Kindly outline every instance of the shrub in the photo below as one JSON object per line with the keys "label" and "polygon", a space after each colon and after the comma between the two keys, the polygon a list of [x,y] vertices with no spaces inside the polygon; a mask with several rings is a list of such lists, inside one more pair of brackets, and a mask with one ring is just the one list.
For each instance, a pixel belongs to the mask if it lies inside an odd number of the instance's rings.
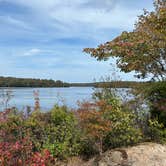
{"label": "shrub", "polygon": [[26,129],[24,125],[25,120],[22,112],[18,112],[17,110],[13,109],[8,109],[5,111],[0,113],[0,141],[17,142],[15,141],[20,140],[26,137],[27,133],[26,134]]}
{"label": "shrub", "polygon": [[[83,137],[83,141],[86,142],[89,140],[88,145],[91,145],[92,150],[91,151],[93,154],[95,151],[100,153],[100,155],[103,151],[103,141],[105,137],[111,129],[111,123],[107,118],[105,115],[106,108],[101,109],[100,107],[104,104],[100,102],[96,102],[98,103],[82,103],[82,104],[78,110],[77,114],[79,119],[79,123],[83,133],[84,133]],[[83,153],[85,153],[89,152],[87,145],[83,148],[86,152]]]}
{"label": "shrub", "polygon": [[135,124],[135,117],[132,113],[124,112],[122,111],[124,110],[110,110],[108,117],[112,123],[112,129],[107,136],[105,140],[105,145],[108,147],[116,148],[117,147],[131,145],[135,144],[141,141],[142,139],[142,135],[141,131]]}
{"label": "shrub", "polygon": [[0,145],[0,165],[5,165],[11,166],[15,165],[19,166],[26,165],[26,162],[30,159],[32,152],[32,145],[29,141],[28,139],[23,139],[15,142],[1,142]]}
{"label": "shrub", "polygon": [[166,127],[165,129],[163,124],[158,122],[158,120],[154,119],[153,120],[149,120],[149,130],[148,135],[150,139],[150,140],[161,143],[166,143]]}
{"label": "shrub", "polygon": [[47,134],[47,139],[45,144],[44,145],[45,148],[50,150],[51,154],[60,158],[65,158],[69,156],[76,155],[79,153],[80,132],[78,129],[77,125],[77,121],[73,113],[72,112],[68,112],[66,107],[62,107],[56,106],[51,110],[50,115],[50,120],[45,129]]}
{"label": "shrub", "polygon": [[22,166],[26,165],[37,166],[50,166],[55,164],[55,159],[53,158],[48,150],[43,150],[42,153],[38,152],[33,152],[32,143],[28,140],[30,139],[24,139],[14,143],[4,142],[0,143],[0,165],[9,166]]}
{"label": "shrub", "polygon": [[27,163],[28,164],[32,166],[54,166],[55,164],[55,160],[48,150],[46,150],[46,149],[41,152],[43,153],[35,152]]}
{"label": "shrub", "polygon": [[47,123],[46,119],[47,117],[47,113],[43,113],[38,110],[33,112],[32,112],[26,120],[25,123],[26,130],[27,130],[32,142],[33,146],[33,150],[35,151],[39,151],[43,149],[43,146],[47,139],[46,127]]}
{"label": "shrub", "polygon": [[128,112],[127,109],[123,109],[123,107],[120,101],[112,91],[110,88],[102,88],[97,94],[97,96],[95,93],[95,100],[98,101],[103,100],[105,104],[104,106],[107,108],[106,115],[106,117],[110,120],[112,129],[107,135],[104,142],[106,150],[108,147],[112,147],[113,148],[122,146],[131,145],[137,143],[142,140],[142,133],[135,122],[136,114],[135,116],[132,112]]}
{"label": "shrub", "polygon": [[147,88],[146,89],[145,93],[146,97],[149,102],[150,107],[151,117],[152,119],[156,119],[157,118],[159,122],[159,123],[163,123],[166,128],[166,119],[165,121],[166,117],[166,81],[161,81],[163,82],[159,82],[151,83],[149,87]]}

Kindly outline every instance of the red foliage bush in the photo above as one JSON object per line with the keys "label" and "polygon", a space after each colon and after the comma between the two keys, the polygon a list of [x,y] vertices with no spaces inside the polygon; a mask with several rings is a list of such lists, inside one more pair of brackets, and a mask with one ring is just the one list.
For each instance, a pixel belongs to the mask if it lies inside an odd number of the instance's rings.
{"label": "red foliage bush", "polygon": [[112,107],[107,105],[104,101],[100,101],[98,102],[92,103],[86,102],[81,104],[79,109],[77,111],[77,113],[76,113],[79,120],[79,123],[82,130],[83,131],[85,132],[85,137],[90,138],[88,139],[94,140],[94,144],[96,144],[97,148],[97,152],[98,150],[101,154],[103,150],[103,140],[106,135],[111,131],[111,122],[108,118],[107,120],[107,111],[111,109],[112,109]]}
{"label": "red foliage bush", "polygon": [[28,141],[28,139],[24,139],[14,142],[1,142],[0,145],[0,165],[5,166],[20,166],[25,165],[26,161],[28,161],[30,158],[32,154],[32,146],[31,142]]}
{"label": "red foliage bush", "polygon": [[50,165],[48,166],[55,164],[55,159],[53,158],[48,150],[44,150],[43,153],[39,153],[39,152],[34,153],[31,159],[30,160],[30,165],[33,166],[45,166]]}
{"label": "red foliage bush", "polygon": [[52,165],[55,163],[55,159],[53,158],[48,150],[44,150],[43,153],[35,152],[33,152],[32,145],[28,140],[24,139],[25,140],[14,142],[16,143],[1,142],[0,145],[0,165],[3,166],[22,166],[26,165],[33,166],[43,166]]}
{"label": "red foliage bush", "polygon": [[3,112],[0,112],[0,166],[45,166],[49,165],[50,166],[54,164],[55,162],[54,158],[53,158],[48,150],[43,150],[42,153],[38,152],[35,151],[34,148],[33,144],[29,135],[28,131],[25,127],[23,121],[24,123],[24,117],[22,114],[18,114],[13,111],[15,110],[9,109]]}

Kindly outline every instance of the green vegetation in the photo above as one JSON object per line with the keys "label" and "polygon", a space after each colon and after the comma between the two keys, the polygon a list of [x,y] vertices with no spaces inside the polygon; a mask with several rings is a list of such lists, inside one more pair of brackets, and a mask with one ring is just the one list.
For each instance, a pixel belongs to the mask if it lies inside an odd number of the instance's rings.
{"label": "green vegetation", "polygon": [[163,124],[166,128],[166,110],[165,112],[166,108],[166,81],[161,81],[163,82],[156,82],[152,84],[150,84],[147,86],[146,87],[142,92],[144,96],[145,99],[146,97],[147,101],[148,99],[149,105],[151,112],[152,119],[156,119],[160,122],[158,123],[163,123]]}
{"label": "green vegetation", "polygon": [[42,79],[38,79],[22,78],[6,77],[0,77],[0,87],[69,87],[69,84],[67,83],[65,83],[59,80],[56,81],[52,80]]}

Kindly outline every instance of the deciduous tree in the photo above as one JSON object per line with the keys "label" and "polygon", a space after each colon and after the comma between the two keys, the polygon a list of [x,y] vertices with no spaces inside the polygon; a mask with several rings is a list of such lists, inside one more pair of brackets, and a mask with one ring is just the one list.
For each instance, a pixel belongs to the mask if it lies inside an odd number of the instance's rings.
{"label": "deciduous tree", "polygon": [[155,80],[165,80],[166,76],[166,0],[158,0],[154,2],[155,10],[152,12],[145,11],[138,19],[137,23],[135,25],[135,29],[131,32],[123,32],[122,34],[111,41],[105,43],[100,45],[96,48],[86,48],[83,50],[87,53],[91,54],[91,56],[97,58],[97,60],[106,60],[110,57],[117,57],[117,65],[122,71],[127,72],[135,71],[138,78],[143,78],[150,77]]}

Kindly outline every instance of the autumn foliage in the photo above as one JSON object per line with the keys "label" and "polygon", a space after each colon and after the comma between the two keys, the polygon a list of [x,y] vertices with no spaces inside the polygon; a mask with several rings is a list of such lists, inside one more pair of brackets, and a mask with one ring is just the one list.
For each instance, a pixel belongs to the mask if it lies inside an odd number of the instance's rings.
{"label": "autumn foliage", "polygon": [[[91,139],[95,142],[99,152],[102,153],[103,151],[103,140],[106,136],[111,130],[111,122],[106,116],[106,112],[108,108],[106,108],[102,107],[105,105],[104,101],[99,101],[101,102],[91,103],[86,102],[81,104],[79,109],[77,110],[77,114],[79,119],[79,123],[82,130],[86,133],[85,135],[86,137]],[[110,109],[111,109],[111,105],[109,108]]]}
{"label": "autumn foliage", "polygon": [[34,142],[32,141],[32,137],[30,136],[29,129],[27,129],[24,123],[27,119],[25,118],[21,112],[20,113],[15,110],[9,109],[5,111],[0,113],[1,118],[0,121],[0,165],[3,166],[22,166],[26,165],[35,166],[45,166],[49,164],[50,165],[55,163],[55,161],[52,156],[48,150],[44,149],[40,152],[35,151],[34,148]]}
{"label": "autumn foliage", "polygon": [[158,0],[154,2],[155,11],[149,12],[145,10],[143,15],[139,16],[138,20],[135,26],[135,28],[132,32],[128,32],[124,31],[121,35],[110,41],[100,45],[96,48],[85,48],[84,51],[99,60],[106,60],[110,57],[117,57],[117,65],[122,71],[127,72],[135,71],[138,78],[143,78],[150,77],[154,80],[165,80],[166,76],[166,37],[166,0]]}

